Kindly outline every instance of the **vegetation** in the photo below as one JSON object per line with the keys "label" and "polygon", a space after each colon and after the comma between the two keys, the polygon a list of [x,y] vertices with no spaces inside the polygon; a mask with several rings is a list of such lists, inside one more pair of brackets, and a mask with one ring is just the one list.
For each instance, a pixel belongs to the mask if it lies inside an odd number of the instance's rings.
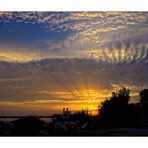
{"label": "vegetation", "polygon": [[37,135],[35,136],[39,135],[37,136],[41,135],[41,132],[44,127],[44,122],[35,116],[25,116],[27,117],[23,117],[15,121],[14,121],[13,125],[14,123],[13,128],[11,134],[11,135],[20,136],[25,136],[29,135],[32,136]]}
{"label": "vegetation", "polygon": [[[7,122],[1,121],[0,124],[0,135],[3,136],[71,136],[78,135],[76,136],[85,135],[112,135],[114,134],[109,131],[107,134],[105,130],[110,130],[114,129],[113,131],[114,133],[116,128],[120,130],[120,134],[123,135],[123,133],[120,129],[124,128],[129,129],[148,129],[148,89],[146,89],[140,92],[140,102],[135,104],[131,103],[129,103],[130,94],[130,90],[123,87],[122,89],[121,89],[117,92],[113,92],[111,97],[107,99],[101,103],[101,108],[98,109],[99,113],[98,117],[90,117],[87,110],[83,110],[79,112],[72,114],[66,114],[60,115],[62,114],[56,114],[51,117],[53,117],[53,121],[49,123],[42,120],[35,116],[29,116],[23,117],[11,122]],[[138,131],[136,135],[139,135]],[[142,132],[142,136],[144,133],[146,132]],[[131,135],[127,133],[126,133],[126,135]],[[145,135],[148,135],[148,131],[147,134]]]}
{"label": "vegetation", "polygon": [[110,99],[106,99],[106,100],[102,102],[101,107],[99,110],[99,120],[102,124],[100,125],[115,127],[139,127],[143,126],[142,123],[145,122],[145,125],[148,125],[148,89],[146,89],[141,92],[140,93],[140,102],[135,104],[133,103],[129,103],[130,94],[130,90],[125,88],[123,88],[118,91],[120,92],[114,92],[113,91],[112,96]]}
{"label": "vegetation", "polygon": [[141,105],[145,108],[147,108],[148,106],[148,89],[144,89],[141,93],[140,91],[141,100],[140,98]]}

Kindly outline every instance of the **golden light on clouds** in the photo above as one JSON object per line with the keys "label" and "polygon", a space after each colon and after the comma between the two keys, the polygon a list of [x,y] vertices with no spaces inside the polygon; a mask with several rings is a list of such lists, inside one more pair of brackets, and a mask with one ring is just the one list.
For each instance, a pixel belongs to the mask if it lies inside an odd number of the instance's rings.
{"label": "golden light on clouds", "polygon": [[[65,91],[60,92],[52,92],[52,96],[57,96],[56,97],[58,96],[58,99],[57,99],[53,97],[52,100],[50,96],[50,98],[45,100],[44,98],[34,100],[18,101],[1,101],[0,104],[1,104],[0,107],[1,107],[5,110],[7,107],[7,113],[9,114],[15,114],[15,112],[13,113],[13,110],[27,111],[31,111],[33,115],[34,114],[44,114],[48,115],[53,113],[55,112],[62,113],[62,109],[65,107],[68,107],[70,111],[74,112],[86,109],[88,109],[89,113],[93,115],[97,115],[98,113],[98,106],[100,106],[101,102],[107,98],[110,98],[112,93],[112,91],[117,91],[121,88],[119,84],[112,84],[113,88],[113,90],[106,90],[104,91],[100,89],[100,90],[96,92],[94,89],[86,90],[80,90],[82,96],[79,96],[78,92],[73,92],[76,96],[77,94],[77,98],[73,98],[75,97],[71,94]],[[127,87],[128,88],[132,90],[140,90],[143,89],[136,86],[130,85],[126,85]],[[131,97],[137,97],[139,94],[136,92],[132,91],[130,94]],[[39,93],[49,95],[51,95],[51,92],[49,91],[42,91]]]}
{"label": "golden light on clouds", "polygon": [[0,60],[12,62],[25,62],[34,60],[41,59],[41,56],[37,54],[33,53],[26,53],[11,51],[0,51]]}
{"label": "golden light on clouds", "polygon": [[147,75],[148,71],[147,67],[148,51],[148,45],[147,41],[148,37],[148,12],[0,12],[0,86],[0,102],[4,109],[31,110],[39,113],[43,111],[48,113],[49,112],[61,111],[63,107],[69,107],[70,110],[74,111],[86,108],[92,111],[97,110],[97,105],[106,98],[110,98],[112,91],[116,91],[123,86],[125,86],[131,90],[131,100],[137,101],[139,92],[147,86]]}

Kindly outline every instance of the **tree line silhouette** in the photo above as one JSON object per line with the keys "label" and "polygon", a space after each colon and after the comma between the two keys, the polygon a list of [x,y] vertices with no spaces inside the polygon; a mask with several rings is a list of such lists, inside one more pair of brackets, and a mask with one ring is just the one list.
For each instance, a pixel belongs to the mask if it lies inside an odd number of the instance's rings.
{"label": "tree line silhouette", "polygon": [[[135,127],[140,126],[141,123],[147,119],[148,119],[148,89],[144,89],[141,93],[140,91],[140,102],[136,103],[129,103],[130,94],[130,90],[124,87],[123,88],[118,91],[120,92],[113,92],[111,98],[107,99],[101,103],[101,107],[99,110],[99,119],[103,126],[107,125],[113,127]],[[148,123],[144,123],[147,124],[148,124]]]}
{"label": "tree line silhouette", "polygon": [[57,118],[55,122],[54,120],[51,122],[46,122],[42,120],[36,116],[26,116],[10,122],[0,121],[0,136],[72,136],[76,135],[80,136],[80,135],[84,136],[86,134],[85,131],[89,131],[89,135],[93,135],[93,130],[97,131],[96,130],[100,131],[103,129],[112,129],[117,128],[115,129],[126,128],[148,128],[148,89],[144,89],[144,90],[140,92],[140,101],[137,103],[131,103],[129,102],[130,96],[130,90],[124,87],[117,92],[113,92],[111,97],[106,99],[106,100],[101,103],[101,107],[98,110],[98,116],[92,117],[86,112],[83,110],[73,114],[68,115],[64,114],[65,115],[56,114],[52,116]]}

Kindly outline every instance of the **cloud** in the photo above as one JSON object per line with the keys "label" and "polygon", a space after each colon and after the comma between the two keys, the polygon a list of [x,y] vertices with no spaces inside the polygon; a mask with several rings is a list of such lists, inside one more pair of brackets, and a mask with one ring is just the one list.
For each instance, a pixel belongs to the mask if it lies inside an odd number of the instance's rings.
{"label": "cloud", "polygon": [[147,77],[147,73],[148,69],[143,65],[135,63],[129,64],[124,63],[122,64],[108,64],[98,62],[93,60],[81,59],[49,59],[45,60],[23,63],[10,63],[4,62],[0,63],[0,96],[0,100],[35,100],[39,99],[48,100],[60,100],[66,101],[71,100],[96,98],[99,102],[99,99],[105,97],[104,93],[105,94],[110,94],[114,87],[113,83],[119,86],[125,85],[129,87],[133,86],[135,87],[131,89],[139,92],[142,88],[146,87]]}
{"label": "cloud", "polygon": [[[41,26],[44,35],[45,33],[53,32],[46,35],[52,37],[50,38],[43,36],[44,40],[40,41],[34,38],[34,43],[32,48],[22,48],[31,52],[35,55],[39,55],[42,59],[47,58],[54,58],[56,57],[61,58],[65,57],[72,58],[97,58],[98,60],[110,62],[124,62],[128,63],[132,61],[146,58],[147,54],[147,24],[148,12],[1,12],[0,17],[1,22],[8,24],[14,22],[28,24],[37,25]],[[27,57],[24,61],[32,60],[36,60],[36,56],[31,58]],[[61,34],[61,38],[57,39],[56,38]],[[4,59],[8,59],[4,55]],[[128,57],[126,54],[123,53],[128,53]],[[144,46],[144,49],[140,48]],[[101,58],[99,57],[101,53]],[[31,33],[34,34],[35,32]],[[96,56],[89,56],[94,55]],[[56,33],[59,32],[59,34]]]}
{"label": "cloud", "polygon": [[59,110],[65,105],[71,104],[72,109],[82,109],[81,106],[86,107],[92,103],[91,109],[92,108],[105,98],[110,96],[112,91],[118,89],[124,85],[131,89],[131,101],[136,102],[139,97],[138,94],[142,89],[146,88],[148,79],[147,80],[148,37],[148,13],[146,12],[0,12],[0,24],[1,28],[0,43],[0,100],[4,104],[2,105],[15,111],[15,107],[21,110],[19,106],[23,105],[23,110],[31,110],[32,107],[36,112],[39,108],[43,111],[54,110]]}
{"label": "cloud", "polygon": [[22,63],[4,62],[0,62],[0,101],[1,105],[4,109],[7,114],[17,114],[18,110],[20,114],[27,113],[46,114],[50,112],[60,111],[63,107],[68,106],[72,110],[80,110],[89,106],[89,109],[97,109],[98,104],[106,98],[110,97],[113,90],[118,90],[120,87],[125,86],[131,89],[131,102],[139,102],[139,92],[144,89],[148,85],[147,72],[148,72],[147,65],[143,64],[133,63],[125,64],[127,63],[101,63],[95,60],[87,59],[45,59],[47,60],[34,61]]}

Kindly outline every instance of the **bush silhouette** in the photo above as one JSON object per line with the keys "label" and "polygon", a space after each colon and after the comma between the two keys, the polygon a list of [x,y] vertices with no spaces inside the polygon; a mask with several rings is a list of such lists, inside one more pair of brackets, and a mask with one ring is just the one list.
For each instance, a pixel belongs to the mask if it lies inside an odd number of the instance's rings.
{"label": "bush silhouette", "polygon": [[43,121],[38,118],[34,116],[28,116],[20,118],[14,122],[14,127],[12,131],[12,135],[21,136],[36,136],[40,135],[40,131],[42,130],[44,125],[44,121]]}
{"label": "bush silhouette", "polygon": [[84,110],[83,110],[81,111],[80,111],[74,114],[73,117],[77,120],[81,122],[79,123],[83,123],[82,124],[89,121],[89,117],[88,113]]}
{"label": "bush silhouette", "polygon": [[114,92],[112,93],[112,97],[110,99],[106,99],[105,101],[101,103],[101,108],[99,110],[99,120],[103,122],[103,125],[118,126],[125,126],[129,125],[130,122],[129,107],[128,103],[130,96],[129,97],[130,90],[125,88],[123,88],[118,91],[120,92]]}
{"label": "bush silhouette", "polygon": [[140,95],[141,99],[140,97],[140,103],[141,103],[143,107],[148,107],[148,89],[144,89],[141,93],[140,91]]}

